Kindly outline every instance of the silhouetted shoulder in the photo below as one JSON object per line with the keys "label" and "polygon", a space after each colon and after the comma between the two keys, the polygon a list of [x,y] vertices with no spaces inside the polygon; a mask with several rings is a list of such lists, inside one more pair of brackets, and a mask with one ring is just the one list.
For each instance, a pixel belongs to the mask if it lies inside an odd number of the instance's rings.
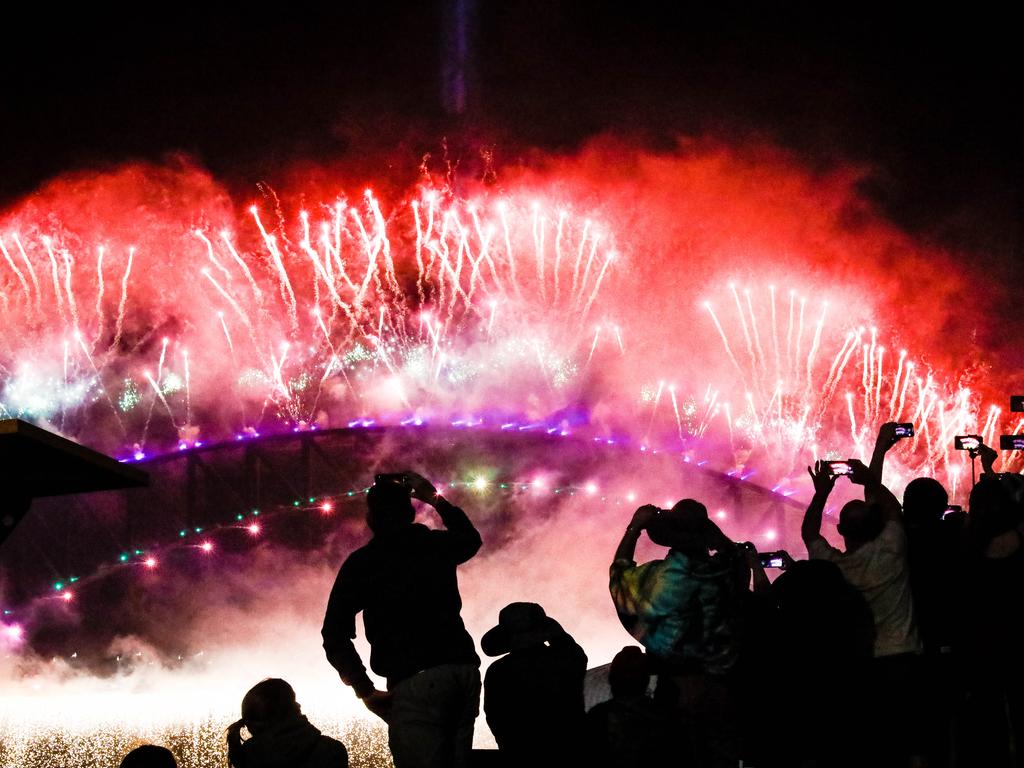
{"label": "silhouetted shoulder", "polygon": [[322,735],[310,756],[304,768],[347,768],[349,761],[347,750],[341,742],[327,736]]}
{"label": "silhouetted shoulder", "polygon": [[375,558],[370,546],[363,546],[349,554],[339,569],[338,580],[349,580],[357,577],[371,567]]}

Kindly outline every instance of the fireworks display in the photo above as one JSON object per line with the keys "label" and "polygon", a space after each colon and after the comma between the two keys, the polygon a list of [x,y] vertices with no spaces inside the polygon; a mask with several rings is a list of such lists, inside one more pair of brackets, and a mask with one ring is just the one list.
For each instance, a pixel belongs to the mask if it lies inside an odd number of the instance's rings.
{"label": "fireworks display", "polygon": [[356,423],[396,424],[435,419],[527,423],[563,430],[565,408],[584,402],[575,422],[593,426],[605,402],[617,413],[606,428],[670,449],[727,443],[733,455],[755,443],[769,472],[782,477],[820,454],[863,457],[879,422],[909,420],[920,425],[904,463],[909,472],[936,474],[956,489],[964,467],[950,450],[952,435],[975,430],[991,440],[1003,425],[1000,409],[955,377],[921,364],[912,352],[890,344],[871,318],[880,310],[848,290],[841,315],[811,286],[739,287],[724,274],[697,288],[706,296],[657,331],[703,337],[703,370],[679,370],[653,356],[629,302],[636,292],[629,279],[649,257],[642,242],[618,241],[612,226],[565,201],[528,193],[484,194],[466,201],[446,189],[425,186],[386,207],[369,189],[354,199],[342,197],[286,215],[276,196],[247,209],[239,222],[205,208],[165,215],[158,222],[100,221],[84,232],[31,205],[7,218],[0,229],[4,354],[0,364],[0,414],[33,420],[118,455],[138,459],[164,450],[274,431]]}
{"label": "fireworks display", "polygon": [[[294,229],[278,219],[271,228],[256,205],[248,210],[257,252],[246,252],[232,229],[195,227],[151,254],[135,246],[91,245],[89,257],[75,251],[69,241],[13,229],[0,240],[8,269],[3,299],[6,311],[20,322],[8,326],[2,408],[5,415],[47,422],[61,430],[117,452],[134,445],[133,455],[170,447],[153,436],[172,433],[183,446],[195,445],[205,433],[224,439],[224,426],[241,435],[354,418],[385,420],[464,408],[517,411],[516,392],[527,386],[563,389],[593,356],[599,340],[596,333],[585,359],[577,358],[578,344],[615,257],[613,238],[589,220],[578,220],[565,211],[507,197],[475,204],[450,200],[429,188],[386,218],[377,199],[368,190],[356,204],[336,201],[312,214],[300,210]],[[613,325],[607,333],[622,352],[622,337]],[[554,394],[546,409],[556,410]]]}
{"label": "fireworks display", "polygon": [[[950,371],[932,349],[913,348],[924,334],[900,333],[885,297],[867,282],[834,282],[807,268],[811,255],[764,257],[745,270],[699,237],[717,227],[731,247],[756,204],[738,194],[737,210],[713,215],[695,191],[691,206],[661,203],[686,214],[651,235],[628,188],[609,195],[565,182],[459,192],[435,180],[405,192],[280,196],[265,188],[259,202],[240,209],[202,172],[130,166],[98,177],[56,182],[0,218],[0,304],[6,320],[0,334],[0,416],[29,419],[131,462],[276,433],[343,427],[432,427],[556,437],[713,468],[783,498],[806,492],[804,467],[816,458],[867,457],[879,423],[910,420],[917,433],[894,450],[886,479],[897,489],[917,474],[934,474],[962,501],[971,465],[952,445],[954,434],[979,433],[989,441],[1022,425],[1004,419],[1001,394],[972,379],[969,365]],[[557,493],[568,528],[543,546],[555,523],[539,512],[481,565],[467,566],[467,626],[478,637],[508,598],[493,587],[529,575],[517,597],[537,596],[553,615],[572,615],[593,663],[603,663],[626,640],[607,629],[606,604],[600,577],[620,520],[634,502],[672,503],[679,475],[612,454],[572,476],[496,458],[485,472],[446,479],[467,494],[515,494],[520,509],[541,511]],[[3,765],[35,765],[56,755],[74,765],[114,765],[108,755],[143,737],[172,742],[186,767],[222,759],[222,731],[256,669],[281,670],[257,657],[239,666],[237,653],[205,662],[194,689],[223,695],[197,714],[185,670],[153,680],[154,700],[123,699],[146,682],[135,672],[114,678],[95,706],[82,703],[96,688],[54,659],[34,700],[31,681],[5,696]],[[320,568],[287,581],[312,607],[287,632],[309,665],[282,670],[331,733],[344,732],[356,765],[376,764],[382,749],[379,732],[351,725],[359,705],[324,668],[315,625],[332,569]],[[253,543],[265,539],[274,513],[232,512],[221,528],[185,530],[164,549],[111,551],[111,562],[158,578],[175,547],[211,562],[228,562],[217,536],[239,527]],[[104,572],[61,577],[46,598],[74,612],[80,590]],[[360,491],[294,502],[305,510],[331,515]],[[22,624],[5,616],[3,644],[15,664],[26,644]],[[768,524],[743,531],[763,546],[787,534]],[[563,551],[586,563],[571,578],[557,568]],[[778,238],[789,252],[808,226],[802,221]],[[48,707],[74,724],[64,729],[41,714]],[[247,656],[250,645],[232,636],[220,641]],[[728,525],[727,502],[713,499],[716,518]],[[124,710],[146,711],[146,721],[122,721]],[[809,204],[793,192],[794,222]],[[733,195],[706,183],[716,202]],[[765,237],[754,233],[749,248],[764,248]],[[1017,467],[1017,455],[1003,453],[1004,467]],[[266,631],[259,643],[280,640]]]}

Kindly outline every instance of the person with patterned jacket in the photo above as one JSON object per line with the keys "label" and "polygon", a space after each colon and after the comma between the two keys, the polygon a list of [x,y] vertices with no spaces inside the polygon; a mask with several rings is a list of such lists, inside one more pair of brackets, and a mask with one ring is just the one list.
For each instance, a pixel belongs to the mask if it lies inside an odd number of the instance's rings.
{"label": "person with patterned jacket", "polygon": [[[671,709],[680,724],[681,752],[692,758],[688,764],[734,766],[738,763],[739,739],[734,727],[735,717],[730,675],[739,657],[742,585],[738,574],[743,573],[741,550],[709,519],[705,505],[691,499],[683,499],[667,511],[648,504],[637,509],[618,547],[610,571],[610,592],[620,620],[629,633],[644,646],[659,676],[655,699]],[[634,560],[635,546],[644,530],[655,544],[670,548],[666,558],[638,565]]]}

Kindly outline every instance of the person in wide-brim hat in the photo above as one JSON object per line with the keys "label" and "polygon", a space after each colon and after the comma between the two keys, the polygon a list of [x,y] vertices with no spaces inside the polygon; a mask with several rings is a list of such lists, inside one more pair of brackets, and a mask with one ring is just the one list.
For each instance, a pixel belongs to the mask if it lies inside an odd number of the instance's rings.
{"label": "person in wide-brim hat", "polygon": [[528,602],[514,602],[500,610],[498,625],[486,632],[481,640],[481,648],[487,656],[500,656],[513,651],[541,645],[551,640],[554,635],[562,631],[560,625],[553,619],[547,616],[544,610],[539,604]]}
{"label": "person in wide-brim hat", "polygon": [[536,603],[514,602],[500,610],[498,624],[482,636],[481,647],[486,656],[501,656],[488,668],[484,683],[484,713],[499,749],[511,763],[539,767],[576,764],[584,722],[583,682],[587,666],[586,654],[570,635]]}

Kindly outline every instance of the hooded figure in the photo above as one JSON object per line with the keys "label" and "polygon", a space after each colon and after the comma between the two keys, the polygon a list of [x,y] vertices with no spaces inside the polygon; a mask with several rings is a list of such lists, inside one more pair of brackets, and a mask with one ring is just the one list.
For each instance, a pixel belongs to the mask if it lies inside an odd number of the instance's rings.
{"label": "hooded figure", "polygon": [[585,653],[569,634],[536,603],[519,602],[509,604],[499,612],[499,624],[482,636],[481,647],[487,656],[504,655],[489,667],[484,684],[484,708],[488,724],[500,749],[513,765],[570,765],[579,754],[584,714],[583,683],[587,662]]}
{"label": "hooded figure", "polygon": [[[323,735],[302,713],[293,689],[286,681],[279,679],[267,679],[253,687],[245,696],[242,703],[242,719],[229,726],[227,738],[229,763],[235,768],[348,768],[348,751],[341,742]],[[243,742],[240,731],[244,725],[252,736]]]}

